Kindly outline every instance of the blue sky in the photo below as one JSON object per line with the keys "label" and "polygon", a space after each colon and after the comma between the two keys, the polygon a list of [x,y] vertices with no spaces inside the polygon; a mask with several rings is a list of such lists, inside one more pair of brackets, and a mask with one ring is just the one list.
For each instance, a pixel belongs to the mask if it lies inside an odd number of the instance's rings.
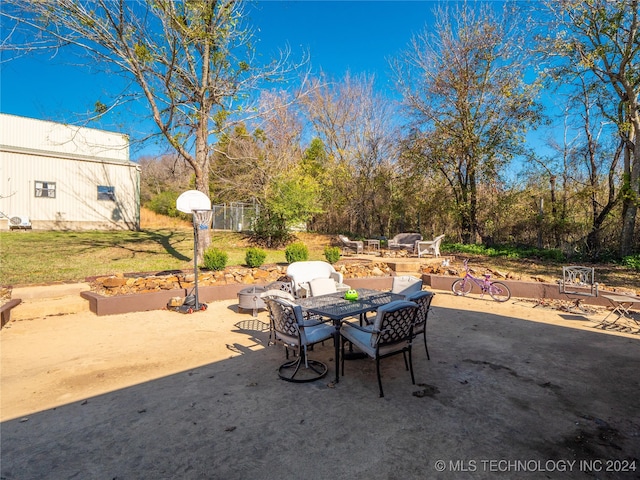
{"label": "blue sky", "polygon": [[[347,72],[375,74],[380,89],[392,89],[386,77],[388,68],[387,59],[405,49],[412,35],[423,29],[432,18],[431,11],[437,3],[432,1],[370,1],[262,1],[250,6],[250,22],[259,41],[257,48],[262,56],[268,58],[274,55],[278,49],[289,45],[293,59],[299,59],[306,50],[311,54],[311,66],[315,72],[322,70],[338,79]],[[127,85],[121,78],[103,73],[96,66],[83,64],[63,51],[54,56],[47,54],[25,57],[1,64],[0,77],[0,112],[54,121],[74,123],[82,113],[92,112],[96,100],[105,98]],[[133,134],[133,126],[141,121],[126,109],[90,126]],[[141,153],[132,152],[132,160]],[[154,149],[149,146],[143,153]]]}
{"label": "blue sky", "polygon": [[[348,71],[353,75],[364,73],[376,75],[378,88],[391,96],[395,93],[388,77],[388,59],[406,49],[412,36],[420,32],[433,22],[433,9],[440,3],[435,1],[259,1],[249,5],[249,23],[254,29],[257,40],[257,51],[265,58],[275,57],[277,50],[289,45],[293,59],[298,59],[307,51],[310,55],[313,72],[321,70],[335,78],[340,78]],[[25,57],[2,64],[0,74],[0,112],[60,122],[77,123],[83,114],[91,113],[97,100],[107,104],[109,96],[128,86],[121,77],[104,73],[97,66],[84,64],[77,58],[59,51],[54,57],[50,54]],[[137,109],[125,108],[87,126],[125,133],[135,140],[139,128],[156,130],[152,121],[143,119],[149,112],[141,101]],[[142,155],[162,152],[157,146],[148,145],[141,150],[132,149],[130,157],[134,160]]]}

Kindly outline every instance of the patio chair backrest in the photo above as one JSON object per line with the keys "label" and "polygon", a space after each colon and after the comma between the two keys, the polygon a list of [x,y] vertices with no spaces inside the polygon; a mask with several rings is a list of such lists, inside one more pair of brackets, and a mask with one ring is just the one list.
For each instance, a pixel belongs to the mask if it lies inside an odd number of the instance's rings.
{"label": "patio chair backrest", "polygon": [[288,345],[295,346],[300,346],[300,330],[299,326],[302,322],[302,314],[301,307],[283,298],[266,297],[265,302],[269,310],[270,315],[273,322],[273,326],[275,334],[275,339]]}
{"label": "patio chair backrest", "polygon": [[391,292],[394,293],[405,295],[405,296],[410,294],[421,290],[423,281],[422,280],[409,275],[404,275],[402,276],[397,276],[393,277],[392,284]]}
{"label": "patio chair backrest", "polygon": [[338,283],[342,283],[343,279],[343,275],[335,270],[335,269],[330,263],[323,261],[300,261],[291,263],[287,268],[287,275],[291,278],[293,283],[294,295],[298,295],[298,292],[302,284],[308,284],[308,282],[316,278],[333,278]]}
{"label": "patio chair backrest", "polygon": [[418,307],[414,321],[414,329],[413,334],[415,335],[422,332],[425,328],[431,303],[435,294],[429,291],[424,290],[422,291],[414,292],[405,298],[407,301],[411,301],[417,304]]}
{"label": "patio chair backrest", "polygon": [[559,282],[560,292],[566,294],[589,296],[598,297],[598,284],[595,280],[595,271],[593,267],[577,266],[563,266],[563,279]]}
{"label": "patio chair backrest", "polygon": [[418,307],[416,303],[403,300],[396,300],[380,307],[373,323],[373,329],[374,333],[371,338],[371,346],[380,348],[405,341],[410,342],[412,337],[412,331],[415,314]]}

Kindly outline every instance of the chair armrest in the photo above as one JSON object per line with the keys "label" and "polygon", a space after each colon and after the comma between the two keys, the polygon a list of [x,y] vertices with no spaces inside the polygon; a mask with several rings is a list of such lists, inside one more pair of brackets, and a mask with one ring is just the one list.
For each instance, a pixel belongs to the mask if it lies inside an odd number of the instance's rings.
{"label": "chair armrest", "polygon": [[343,274],[340,272],[330,272],[330,278],[332,278],[338,284],[342,284],[343,282]]}
{"label": "chair armrest", "polygon": [[346,322],[349,326],[360,331],[368,333],[378,333],[378,331],[373,329],[372,325],[361,326],[358,324],[350,322]]}

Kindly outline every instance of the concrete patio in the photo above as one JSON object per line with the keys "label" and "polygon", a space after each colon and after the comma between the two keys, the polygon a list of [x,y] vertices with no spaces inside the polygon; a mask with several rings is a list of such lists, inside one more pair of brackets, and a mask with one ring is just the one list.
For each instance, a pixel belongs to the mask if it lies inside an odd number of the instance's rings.
{"label": "concrete patio", "polygon": [[423,346],[418,341],[413,354],[417,385],[413,385],[400,357],[382,360],[385,397],[379,399],[373,360],[346,361],[345,374],[337,385],[332,384],[334,364],[332,345],[317,346],[311,356],[329,364],[329,376],[311,384],[290,384],[277,379],[276,367],[285,360],[282,347],[266,347],[268,319],[264,310],[257,317],[237,312],[236,300],[212,302],[207,311],[188,315],[165,311],[131,313],[100,317],[88,311],[9,323],[0,333],[2,369],[1,479],[298,479],[401,479],[520,478],[605,479],[640,478],[640,337],[595,329],[596,319],[538,307],[516,299],[503,304],[485,300],[458,297],[438,290],[428,325],[431,360],[427,360]]}

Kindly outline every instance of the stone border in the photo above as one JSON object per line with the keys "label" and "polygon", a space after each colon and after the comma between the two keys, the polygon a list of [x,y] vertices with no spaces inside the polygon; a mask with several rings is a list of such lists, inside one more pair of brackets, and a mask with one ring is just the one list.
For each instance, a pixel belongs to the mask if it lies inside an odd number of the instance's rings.
{"label": "stone border", "polygon": [[[89,291],[80,292],[81,297],[89,301],[90,311],[99,316],[136,312],[165,309],[171,297],[184,297],[191,291],[186,289],[175,289],[157,292],[138,294],[123,295],[108,297]],[[239,291],[251,285],[238,283],[218,286],[201,286],[198,290],[199,302],[204,303],[236,298]],[[391,288],[392,277],[369,277],[348,279],[348,285],[354,288],[369,288],[382,290]],[[254,284],[258,287],[263,285]]]}
{"label": "stone border", "polygon": [[[191,291],[186,289],[176,289],[157,292],[106,297],[90,291],[81,292],[81,297],[89,301],[91,311],[99,316],[145,311],[165,309],[167,304],[172,297],[184,297]],[[499,279],[509,286],[513,297],[519,298],[550,299],[570,301],[572,299],[560,293],[557,284],[538,282],[527,282]],[[236,297],[239,291],[251,285],[238,283],[218,286],[201,286],[198,291],[200,302],[204,303],[232,299]],[[379,277],[353,278],[345,279],[345,283],[354,288],[369,288],[381,290],[387,290],[391,288],[392,280],[391,276]],[[459,277],[430,274],[423,274],[422,278],[425,285],[437,290],[450,291],[452,283]],[[583,297],[583,303],[592,305],[605,306],[611,306],[607,299],[600,297]]]}

